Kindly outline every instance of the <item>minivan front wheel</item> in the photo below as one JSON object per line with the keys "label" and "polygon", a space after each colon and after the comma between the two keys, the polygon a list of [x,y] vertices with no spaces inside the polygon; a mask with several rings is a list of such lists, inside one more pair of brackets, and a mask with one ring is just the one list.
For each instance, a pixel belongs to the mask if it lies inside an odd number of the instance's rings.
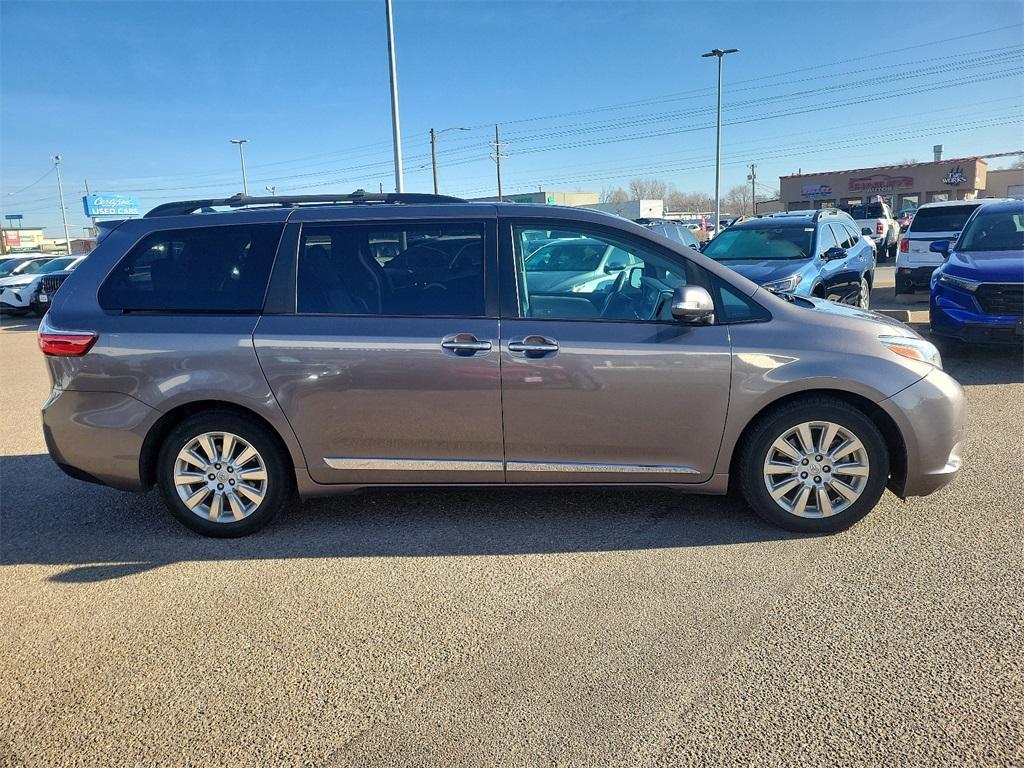
{"label": "minivan front wheel", "polygon": [[802,532],[833,532],[845,529],[866,515],[876,504],[884,491],[889,473],[889,457],[884,439],[876,425],[860,411],[845,402],[826,397],[792,402],[759,421],[746,442],[740,461],[741,485],[745,499],[759,516],[786,529]]}
{"label": "minivan front wheel", "polygon": [[210,411],[191,416],[173,429],[163,445],[158,458],[158,483],[166,505],[183,524],[202,534],[217,537],[235,537],[252,533],[266,525],[287,503],[291,485],[288,467],[276,440],[260,423],[237,414],[224,411]]}

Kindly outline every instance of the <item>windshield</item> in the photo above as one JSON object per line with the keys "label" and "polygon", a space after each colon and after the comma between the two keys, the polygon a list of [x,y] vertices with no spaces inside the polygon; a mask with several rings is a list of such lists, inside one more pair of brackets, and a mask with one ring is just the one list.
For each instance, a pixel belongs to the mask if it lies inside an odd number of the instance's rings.
{"label": "windshield", "polygon": [[795,227],[791,227],[725,229],[704,248],[704,255],[716,260],[787,260],[808,258],[812,251],[813,228]]}
{"label": "windshield", "polygon": [[961,231],[970,215],[977,209],[978,205],[963,205],[961,206],[945,206],[919,209],[916,213],[908,231],[916,233],[955,232]]}
{"label": "windshield", "polygon": [[39,259],[27,263],[20,269],[17,268],[13,270],[11,274],[15,275],[20,274],[36,274],[42,272],[45,265],[49,263],[49,259]]}
{"label": "windshield", "polygon": [[957,246],[958,251],[1024,251],[1024,209],[1003,209],[987,212],[980,212],[969,224]]}
{"label": "windshield", "polygon": [[51,260],[40,265],[36,272],[42,274],[58,271],[65,269],[75,260],[75,257],[65,257]]}
{"label": "windshield", "polygon": [[5,277],[11,275],[14,269],[19,265],[23,263],[23,259],[9,259],[0,264],[0,277]]}
{"label": "windshield", "polygon": [[525,266],[527,272],[558,271],[588,272],[597,270],[608,245],[594,241],[582,241],[576,240],[572,242],[556,241],[543,247],[527,258]]}
{"label": "windshield", "polygon": [[885,217],[883,205],[879,203],[871,203],[873,204],[857,205],[842,208],[840,209],[848,213],[855,219],[864,219]]}

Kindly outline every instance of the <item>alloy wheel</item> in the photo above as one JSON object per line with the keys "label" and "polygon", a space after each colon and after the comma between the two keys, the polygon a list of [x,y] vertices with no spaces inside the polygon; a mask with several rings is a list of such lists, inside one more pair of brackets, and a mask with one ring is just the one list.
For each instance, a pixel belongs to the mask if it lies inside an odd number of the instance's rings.
{"label": "alloy wheel", "polygon": [[261,505],[266,494],[268,475],[265,461],[258,451],[246,440],[231,432],[206,432],[192,439],[179,451],[174,463],[173,483],[180,499],[197,517],[216,523],[231,523],[247,518]]}
{"label": "alloy wheel", "polygon": [[791,427],[772,443],[763,464],[763,479],[770,496],[786,513],[805,518],[831,517],[846,510],[860,498],[866,488],[870,472],[869,457],[861,440],[848,428],[829,421],[810,421]]}
{"label": "alloy wheel", "polygon": [[859,291],[858,304],[859,308],[867,310],[870,306],[870,286],[866,278],[862,278],[860,282],[860,287]]}

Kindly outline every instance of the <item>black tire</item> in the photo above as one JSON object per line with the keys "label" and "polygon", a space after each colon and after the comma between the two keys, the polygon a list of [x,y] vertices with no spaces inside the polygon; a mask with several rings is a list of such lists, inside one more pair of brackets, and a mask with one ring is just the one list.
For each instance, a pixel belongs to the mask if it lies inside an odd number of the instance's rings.
{"label": "black tire", "polygon": [[[844,401],[826,396],[809,396],[781,406],[760,417],[745,438],[737,466],[741,491],[749,506],[764,520],[788,530],[804,533],[831,533],[844,530],[863,518],[877,503],[884,491],[889,477],[889,456],[885,441],[879,429],[864,413]],[[868,477],[860,496],[846,508],[831,517],[800,517],[782,508],[771,496],[764,480],[764,464],[773,443],[790,429],[805,422],[821,420],[831,422],[843,427],[860,440],[866,451],[869,464]]]}
{"label": "black tire", "polygon": [[[261,529],[286,507],[291,497],[294,484],[293,471],[285,451],[274,434],[256,420],[234,412],[222,410],[209,410],[188,417],[174,428],[164,441],[157,460],[157,483],[167,507],[181,523],[199,533],[210,537],[229,538],[248,535]],[[254,511],[240,520],[215,522],[192,511],[179,496],[174,480],[175,464],[178,455],[194,438],[209,432],[229,432],[243,439],[257,450],[267,470],[262,499]]]}

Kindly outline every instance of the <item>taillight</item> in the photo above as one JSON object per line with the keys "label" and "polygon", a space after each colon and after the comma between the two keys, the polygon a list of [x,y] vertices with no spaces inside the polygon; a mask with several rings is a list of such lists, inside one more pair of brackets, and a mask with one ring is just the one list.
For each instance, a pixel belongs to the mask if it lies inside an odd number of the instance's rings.
{"label": "taillight", "polygon": [[98,337],[95,332],[74,330],[66,330],[51,328],[45,316],[39,327],[38,334],[38,345],[44,355],[60,357],[76,357],[84,355],[93,347]]}
{"label": "taillight", "polygon": [[909,238],[902,238],[900,242],[899,249],[901,253],[909,253]]}
{"label": "taillight", "polygon": [[880,235],[884,234],[885,228],[885,224],[881,221],[876,221],[876,235]]}

